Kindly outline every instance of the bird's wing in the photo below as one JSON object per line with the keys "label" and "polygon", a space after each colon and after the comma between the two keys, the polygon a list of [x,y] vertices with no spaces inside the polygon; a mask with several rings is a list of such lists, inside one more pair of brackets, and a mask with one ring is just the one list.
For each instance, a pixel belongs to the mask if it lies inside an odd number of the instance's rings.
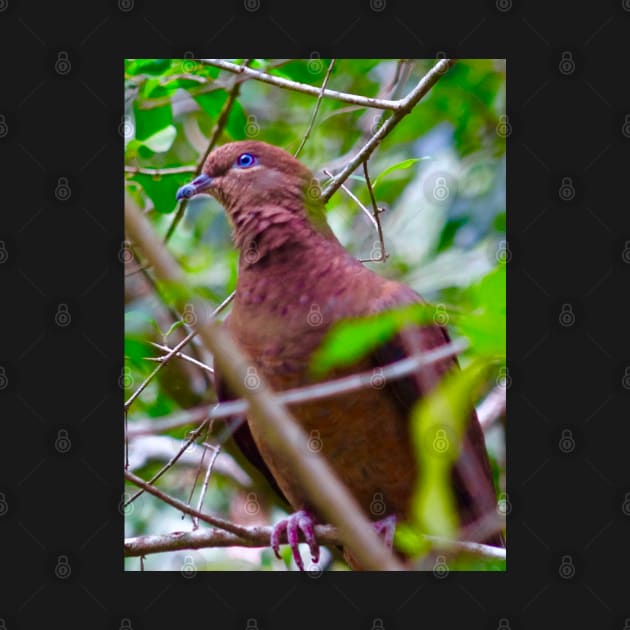
{"label": "bird's wing", "polygon": [[[465,526],[485,516],[496,508],[496,497],[483,433],[473,406],[462,442],[459,457],[453,468],[452,478],[461,524]],[[414,351],[428,351],[450,342],[449,335],[444,327],[437,325],[407,327],[393,339],[377,348],[371,355],[372,365],[381,367],[409,356]],[[449,371],[458,367],[457,359],[452,357],[444,359],[403,378],[388,382],[385,389],[395,402],[405,420],[409,420],[411,411],[420,398],[424,395]],[[373,306],[375,312],[386,309],[422,301],[421,297],[404,285],[399,285]],[[501,546],[502,540],[499,535],[482,542]]]}

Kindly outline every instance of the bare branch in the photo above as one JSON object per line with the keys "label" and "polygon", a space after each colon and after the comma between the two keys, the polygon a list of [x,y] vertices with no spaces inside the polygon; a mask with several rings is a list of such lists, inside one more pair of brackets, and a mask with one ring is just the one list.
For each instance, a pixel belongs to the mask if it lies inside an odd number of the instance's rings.
{"label": "bare branch", "polygon": [[[345,184],[341,184],[341,188],[360,208],[365,214],[372,223],[375,229],[378,230],[376,220],[373,215],[370,211],[360,200]],[[328,170],[323,168],[323,173],[333,179],[334,175]]]}
{"label": "bare branch", "polygon": [[[125,539],[124,550],[125,557],[132,557],[143,556],[163,552],[170,552],[180,550],[225,547],[239,546],[252,548],[268,547],[271,533],[271,527],[258,527],[249,529],[248,537],[244,538],[219,529],[203,529],[187,532],[174,532],[163,535],[148,535]],[[432,543],[433,548],[453,554],[461,553],[472,554],[489,559],[506,559],[506,549],[467,541],[454,541],[426,535],[426,540]],[[332,546],[340,543],[335,527],[329,525],[315,525],[315,534],[321,544]],[[286,543],[286,531],[281,534],[281,543]],[[304,542],[302,531],[299,538]]]}
{"label": "bare branch", "polygon": [[131,405],[157,374],[179,350],[189,342],[194,333],[190,333],[171,350],[154,369],[138,387],[124,404],[124,410],[127,411]]}
{"label": "bare branch", "polygon": [[[162,435],[143,435],[130,440],[129,445],[129,464],[126,468],[131,471],[138,470],[152,462],[164,463],[171,459],[174,452],[179,450],[181,446],[181,440],[173,437]],[[224,451],[217,458],[214,464],[214,471],[220,476],[231,479],[236,485],[244,488],[251,489],[253,482],[251,478],[241,467],[233,457]],[[200,448],[187,450],[178,461],[180,465],[192,468],[198,468],[202,460],[206,449]]]}
{"label": "bare branch", "polygon": [[[286,404],[294,404],[314,401],[345,393],[351,392],[373,386],[374,370],[370,370],[333,380],[283,391],[271,395],[279,402]],[[421,368],[459,354],[468,347],[468,342],[464,339],[457,339],[434,350],[418,355],[413,355],[379,368],[379,382],[389,382],[409,375]],[[207,417],[213,419],[224,418],[243,414],[249,410],[248,400],[240,399],[221,403],[207,412]]]}
{"label": "bare branch", "polygon": [[[200,95],[209,93],[214,91],[223,90],[229,91],[234,85],[230,78],[225,80],[218,78],[213,80],[209,80],[205,78],[197,77],[204,82],[198,87],[192,87],[187,90],[189,96],[193,98]],[[175,105],[183,100],[176,95],[169,95],[158,97],[150,97],[139,103],[140,109],[152,109],[166,105]],[[293,59],[280,59],[272,62],[268,62],[265,66],[266,70],[271,70],[282,66],[289,62],[293,61]],[[251,79],[245,76],[237,76],[237,83],[243,83]]]}
{"label": "bare branch", "polygon": [[143,490],[184,513],[195,517],[201,521],[218,528],[231,533],[239,537],[247,539],[250,534],[250,530],[245,527],[237,525],[229,521],[204,513],[199,512],[185,503],[175,498],[160,490],[150,483],[146,482],[129,471],[124,471],[125,479],[138,486]]}
{"label": "bare branch", "polygon": [[[229,547],[233,546],[252,547],[269,547],[271,531],[271,527],[250,528],[248,538],[243,537],[218,529],[203,529],[187,532],[174,532],[169,534],[142,536],[126,539],[124,546],[124,557],[134,557],[169,551],[215,547]],[[340,544],[335,528],[329,525],[315,525],[315,532],[318,542],[325,545],[331,545]],[[286,543],[286,531],[281,534],[281,543]],[[300,531],[300,541],[305,542]]]}
{"label": "bare branch", "polygon": [[391,117],[385,121],[356,155],[328,185],[322,192],[322,198],[324,202],[328,201],[332,195],[362,162],[366,161],[377,146],[391,131],[415,106],[430,90],[443,74],[455,63],[455,59],[442,59],[424,76],[416,86],[406,97],[399,101]]}
{"label": "bare branch", "polygon": [[[319,96],[321,88],[311,85],[297,82],[249,68],[245,68],[239,65],[220,59],[201,59],[200,62],[237,74],[244,75],[250,78],[282,88],[314,96]],[[340,92],[335,90],[326,89],[322,92],[324,98],[331,98],[339,101],[361,106],[396,111],[402,107],[402,101],[373,98],[347,93]]]}
{"label": "bare branch", "polygon": [[[207,149],[195,168],[194,174],[199,175],[209,154],[214,147],[227,122],[229,114],[240,92],[240,82],[234,79],[228,93],[228,98],[220,112],[212,132]],[[189,200],[185,198],[180,205],[168,229],[164,239],[165,244],[169,241],[174,231],[184,215]],[[245,68],[252,61],[246,58],[241,66],[236,66]]]}
{"label": "bare branch", "polygon": [[[178,452],[161,468],[151,477],[147,483],[153,487],[153,484],[167,472],[184,454],[190,446],[207,426],[210,421],[210,419],[206,417],[196,429],[190,432],[187,438],[183,443]],[[144,487],[143,487],[124,502],[124,507],[126,507],[135,501],[144,491]],[[127,462],[126,468],[128,468],[128,460]]]}
{"label": "bare branch", "polygon": [[[160,357],[160,362],[152,372],[147,377],[124,405],[126,411],[137,397],[146,387],[156,375],[173,357],[177,355],[184,346],[196,336],[196,330],[188,334],[178,343],[173,348],[169,350],[167,355]],[[212,313],[210,317],[214,317],[227,307],[234,297],[235,292],[232,292]],[[207,366],[204,366],[204,370],[208,370]]]}
{"label": "bare branch", "polygon": [[[373,386],[374,371],[370,370],[332,380],[292,389],[272,394],[275,399],[284,404],[291,404],[309,402],[359,390]],[[156,419],[140,423],[140,428],[129,428],[129,437],[163,431],[198,422],[204,419],[216,419],[242,415],[249,410],[249,402],[243,398],[218,404],[212,408],[205,406],[171,416],[161,421]],[[379,381],[388,382],[407,376],[421,368],[459,354],[469,346],[465,339],[457,339],[421,355],[413,355],[379,368]]]}
{"label": "bare branch", "polygon": [[328,82],[335,63],[335,59],[332,59],[329,65],[326,75],[324,79],[308,126],[300,144],[293,156],[297,158],[309,137],[312,129],[319,110],[324,91]]}
{"label": "bare branch", "polygon": [[381,259],[376,261],[385,262],[389,256],[385,249],[384,239],[382,227],[380,221],[380,214],[381,210],[377,205],[373,189],[369,175],[367,160],[363,162],[363,164],[365,179],[372,205],[374,221],[376,225],[381,251]]}
{"label": "bare branch", "polygon": [[169,431],[173,429],[191,425],[197,425],[208,417],[212,407],[216,407],[216,405],[202,405],[188,410],[177,412],[161,418],[146,418],[135,420],[131,423],[127,433],[127,439],[133,439],[140,436],[160,434]]}
{"label": "bare branch", "polygon": [[[214,375],[214,368],[211,367],[200,361],[181,352],[176,352],[174,356],[175,356],[189,362],[203,370],[207,371],[210,374]],[[171,356],[172,349],[168,346],[154,342],[149,342],[155,347],[166,352],[168,354],[157,357],[146,357],[146,360],[154,361],[162,363],[168,360]]]}

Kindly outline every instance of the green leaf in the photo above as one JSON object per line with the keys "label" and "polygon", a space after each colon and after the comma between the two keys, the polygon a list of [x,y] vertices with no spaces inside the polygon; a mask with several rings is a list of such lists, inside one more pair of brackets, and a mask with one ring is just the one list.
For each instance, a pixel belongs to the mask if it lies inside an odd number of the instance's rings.
{"label": "green leaf", "polygon": [[136,101],[133,106],[136,139],[144,141],[163,129],[171,125],[173,121],[171,104],[163,106],[147,109],[140,107]]}
{"label": "green leaf", "polygon": [[417,529],[408,523],[403,522],[396,525],[394,537],[395,548],[410,556],[415,557],[424,555],[430,550],[431,546],[427,539]]}
{"label": "green leaf", "polygon": [[214,121],[217,118],[222,108],[228,97],[226,90],[217,90],[208,93],[200,94],[194,97],[194,99],[204,112],[208,114]]}
{"label": "green leaf", "polygon": [[412,158],[404,160],[387,168],[378,175],[372,184],[373,188],[375,189],[380,181],[386,176],[391,173],[395,171],[409,168],[414,164],[420,161],[429,159],[429,156],[418,158]]}
{"label": "green leaf", "polygon": [[314,376],[321,376],[334,368],[352,365],[390,339],[405,326],[413,324],[418,325],[436,323],[442,324],[451,323],[460,334],[466,337],[477,354],[493,358],[505,356],[506,336],[506,308],[505,265],[501,265],[464,292],[465,308],[448,308],[443,304],[415,304],[365,317],[344,320],[334,325],[328,332],[319,348],[314,352],[311,361],[311,371]]}
{"label": "green leaf", "polygon": [[506,560],[493,558],[484,558],[468,553],[462,553],[449,559],[448,564],[450,571],[506,571]]}
{"label": "green leaf", "polygon": [[125,74],[132,76],[140,74],[146,74],[160,76],[164,74],[170,66],[172,60],[168,59],[133,59],[125,61]]}
{"label": "green leaf", "polygon": [[126,337],[124,341],[124,354],[127,359],[135,365],[142,365],[146,357],[151,355],[151,346],[144,340],[131,337]]}
{"label": "green leaf", "polygon": [[167,175],[156,177],[149,175],[137,173],[129,180],[138,182],[152,202],[156,211],[163,214],[172,212],[177,206],[176,194],[178,189],[183,185],[189,181],[190,177],[187,173]]}
{"label": "green leaf", "polygon": [[142,142],[138,140],[133,139],[128,142],[125,147],[125,162],[129,163],[136,159],[139,150],[142,146]]}
{"label": "green leaf", "polygon": [[478,353],[489,357],[493,356],[504,357],[506,353],[506,268],[505,264],[501,264],[465,291],[464,298],[468,306],[463,312],[452,316],[452,323],[457,330],[469,339],[472,348]]}
{"label": "green leaf", "polygon": [[175,139],[177,131],[175,125],[168,125],[151,136],[142,141],[142,144],[150,149],[155,153],[159,153],[168,151],[172,145]]}
{"label": "green leaf", "polygon": [[434,306],[427,304],[413,304],[399,309],[387,311],[363,318],[355,318],[342,321],[332,327],[325,337],[322,344],[313,354],[311,361],[311,371],[316,376],[321,376],[333,368],[352,365],[371,351],[390,340],[400,329],[409,324],[420,324],[432,322],[436,310]]}
{"label": "green leaf", "polygon": [[310,59],[296,60],[287,63],[280,67],[273,69],[272,74],[283,76],[294,81],[311,85],[316,84],[320,84],[330,63],[330,59],[323,59],[315,57]]}
{"label": "green leaf", "polygon": [[243,108],[239,101],[235,100],[232,105],[226,125],[226,130],[233,140],[241,140],[246,138],[246,133],[247,117]]}
{"label": "green leaf", "polygon": [[494,229],[501,233],[505,233],[506,229],[506,213],[505,211],[496,215],[493,221],[493,225]]}
{"label": "green leaf", "polygon": [[459,526],[457,512],[456,500],[453,492],[451,472],[453,464],[459,455],[461,441],[472,406],[473,394],[484,381],[489,365],[486,361],[475,361],[462,370],[449,373],[429,396],[420,400],[412,412],[411,433],[420,473],[412,502],[412,520],[421,533],[449,538],[455,538]]}

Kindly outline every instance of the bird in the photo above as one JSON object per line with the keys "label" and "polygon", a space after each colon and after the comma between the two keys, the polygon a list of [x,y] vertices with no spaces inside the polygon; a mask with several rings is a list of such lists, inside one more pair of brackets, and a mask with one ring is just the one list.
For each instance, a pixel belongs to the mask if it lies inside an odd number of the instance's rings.
{"label": "bird", "polygon": [[[176,192],[178,201],[209,193],[223,206],[231,226],[234,245],[239,250],[238,277],[232,309],[223,324],[252,362],[251,377],[263,376],[275,392],[315,383],[323,377],[314,376],[310,360],[329,330],[338,322],[377,314],[390,309],[423,302],[422,298],[407,285],[378,275],[350,254],[335,236],[328,223],[320,186],[310,169],[284,149],[261,141],[247,140],[227,143],[210,151],[199,175]],[[390,547],[396,523],[408,518],[418,470],[410,435],[410,413],[416,402],[435,388],[449,372],[459,367],[453,356],[421,368],[413,375],[351,393],[342,393],[329,398],[288,405],[292,414],[357,500]],[[300,534],[309,545],[312,561],[319,560],[319,548],[313,528],[321,519],[283,458],[270,445],[263,430],[250,416],[235,419],[234,441],[294,512],[273,526],[270,544],[278,557],[281,537],[285,533],[298,569],[305,570],[298,546]],[[482,431],[472,404],[458,458],[451,476],[461,526],[469,525],[496,508],[496,497]],[[354,365],[333,370],[326,378],[382,367],[411,354],[427,352],[450,342],[446,328],[433,323],[407,327]],[[214,380],[219,402],[236,398],[218,372]],[[502,546],[501,535],[493,535],[483,542]],[[352,568],[360,570],[360,565],[348,554],[344,555]]]}

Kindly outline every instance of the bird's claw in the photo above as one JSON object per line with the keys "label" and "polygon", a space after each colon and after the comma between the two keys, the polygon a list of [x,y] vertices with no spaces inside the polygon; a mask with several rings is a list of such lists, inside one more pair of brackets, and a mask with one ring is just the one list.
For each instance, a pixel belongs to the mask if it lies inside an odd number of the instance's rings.
{"label": "bird's claw", "polygon": [[314,529],[315,521],[313,516],[307,510],[299,510],[288,517],[280,521],[273,526],[271,536],[271,546],[277,558],[279,558],[280,540],[282,536],[286,531],[287,542],[291,549],[293,557],[299,569],[304,572],[304,565],[299,550],[299,544],[300,532],[302,532],[306,543],[308,544],[311,554],[312,561],[315,563],[319,560],[319,545],[316,539]]}
{"label": "bird's claw", "polygon": [[394,535],[397,522],[397,519],[395,515],[390,515],[378,521],[373,522],[373,527],[377,534],[382,538],[384,543],[389,549],[393,548]]}

